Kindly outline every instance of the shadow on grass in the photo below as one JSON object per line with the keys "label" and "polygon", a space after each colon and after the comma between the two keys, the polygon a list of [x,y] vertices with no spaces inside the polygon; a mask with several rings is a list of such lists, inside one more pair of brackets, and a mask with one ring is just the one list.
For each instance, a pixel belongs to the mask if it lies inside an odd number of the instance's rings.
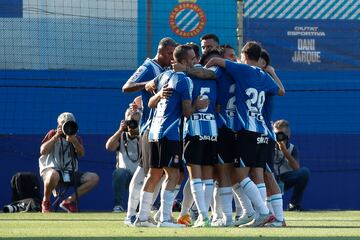
{"label": "shadow on grass", "polygon": [[30,218],[26,219],[19,219],[13,218],[15,219],[8,218],[6,219],[0,219],[0,223],[2,221],[20,221],[18,220],[25,221],[32,221],[30,222],[37,221],[41,221],[45,222],[49,221],[53,222],[54,221],[61,221],[70,222],[74,221],[79,222],[77,221],[88,222],[123,222],[123,218],[115,219],[93,219],[75,218],[70,219],[62,218],[51,218],[41,219],[37,218],[31,219]]}
{"label": "shadow on grass", "polygon": [[[285,227],[288,229],[289,228],[295,228],[293,229],[297,228],[312,229],[359,229],[359,226],[357,225],[355,226],[289,226]],[[358,239],[360,240],[360,235]]]}
{"label": "shadow on grass", "polygon": [[[123,236],[115,237],[51,237],[53,238],[47,237],[39,237],[23,238],[15,237],[17,238],[16,239],[27,240],[40,240],[44,239],[63,240],[83,240],[87,239],[96,240],[108,240],[117,239],[124,240],[122,239],[130,240],[134,240],[147,239],[152,240],[159,239],[163,240],[170,239],[185,239],[183,238],[194,240],[220,239],[252,239],[250,240],[257,239],[264,239],[269,240],[276,239],[278,240],[279,238],[283,239],[292,240],[305,240],[309,239],[326,240],[333,240],[337,239],[346,240],[359,240],[360,237],[339,237],[341,236],[335,237],[282,237],[270,237],[262,236],[254,237],[244,236],[238,235],[240,236],[232,237],[188,237],[190,236],[182,237],[121,237]],[[1,238],[4,239],[11,239],[11,240],[15,239],[15,238]]]}

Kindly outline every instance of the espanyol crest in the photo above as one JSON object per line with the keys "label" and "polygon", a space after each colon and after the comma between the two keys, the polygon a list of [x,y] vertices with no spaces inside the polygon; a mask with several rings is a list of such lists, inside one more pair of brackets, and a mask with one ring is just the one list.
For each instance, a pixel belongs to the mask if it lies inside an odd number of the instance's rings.
{"label": "espanyol crest", "polygon": [[175,6],[171,12],[169,18],[169,23],[171,28],[174,33],[180,36],[185,38],[189,38],[193,37],[197,35],[204,29],[206,22],[206,18],[205,13],[199,5],[193,2],[187,1],[188,2],[183,2]]}

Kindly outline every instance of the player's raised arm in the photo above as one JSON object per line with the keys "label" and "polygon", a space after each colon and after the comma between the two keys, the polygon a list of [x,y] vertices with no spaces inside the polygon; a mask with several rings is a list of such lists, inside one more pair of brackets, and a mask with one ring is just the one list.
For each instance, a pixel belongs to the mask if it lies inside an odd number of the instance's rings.
{"label": "player's raised arm", "polygon": [[219,66],[223,68],[227,67],[226,66],[225,61],[225,59],[217,57],[213,57],[215,58],[211,58],[205,66],[207,68],[209,68],[213,66]]}

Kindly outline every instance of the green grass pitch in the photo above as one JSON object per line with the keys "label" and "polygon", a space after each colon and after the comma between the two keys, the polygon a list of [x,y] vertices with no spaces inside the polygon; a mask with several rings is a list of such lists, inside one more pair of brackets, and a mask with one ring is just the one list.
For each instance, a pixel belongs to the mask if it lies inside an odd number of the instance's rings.
{"label": "green grass pitch", "polygon": [[127,227],[123,222],[125,214],[111,213],[80,213],[76,214],[58,213],[43,214],[39,213],[24,213],[0,214],[0,239],[102,239],[106,240],[111,239],[207,239],[277,239],[281,238],[290,240],[305,239],[360,239],[360,211],[322,211],[320,212],[286,212],[285,215],[288,227],[284,228],[201,228],[186,228],[182,229],[158,228],[141,228]]}

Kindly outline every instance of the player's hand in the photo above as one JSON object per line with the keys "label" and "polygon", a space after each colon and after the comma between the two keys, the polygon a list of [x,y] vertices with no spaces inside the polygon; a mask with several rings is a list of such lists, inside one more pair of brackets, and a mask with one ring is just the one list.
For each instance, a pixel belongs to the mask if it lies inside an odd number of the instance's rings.
{"label": "player's hand", "polygon": [[202,96],[198,96],[194,103],[195,108],[198,109],[204,109],[208,107],[209,103],[210,102],[208,98],[202,98]]}
{"label": "player's hand", "polygon": [[129,104],[129,108],[132,112],[136,112],[138,110],[139,106],[134,102],[133,102]]}
{"label": "player's hand", "polygon": [[168,87],[168,83],[167,85],[166,83],[160,91],[159,94],[160,98],[164,98],[166,99],[170,98],[173,92],[173,88]]}
{"label": "player's hand", "polygon": [[275,71],[275,70],[271,65],[267,65],[264,70],[267,72],[272,75]]}
{"label": "player's hand", "polygon": [[184,65],[180,63],[173,63],[172,66],[173,70],[177,72],[185,72],[187,69],[186,65]]}
{"label": "player's hand", "polygon": [[211,66],[216,66],[220,65],[218,63],[218,60],[221,59],[217,57],[213,57],[206,63],[205,67],[208,68],[213,67]]}
{"label": "player's hand", "polygon": [[145,86],[145,90],[153,94],[156,93],[157,87],[154,81],[152,80],[148,82]]}

